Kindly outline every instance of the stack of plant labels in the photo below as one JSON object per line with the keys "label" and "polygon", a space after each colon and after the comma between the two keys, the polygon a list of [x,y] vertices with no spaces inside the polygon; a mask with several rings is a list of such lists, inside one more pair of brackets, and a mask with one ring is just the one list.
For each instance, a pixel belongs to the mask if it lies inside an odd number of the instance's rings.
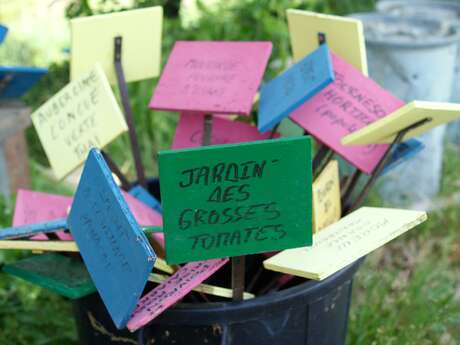
{"label": "stack of plant labels", "polygon": [[[0,230],[0,248],[24,248],[43,251],[80,252],[82,259],[62,253],[45,253],[5,267],[5,271],[71,298],[80,298],[97,289],[116,326],[134,331],[146,325],[180,300],[193,296],[195,301],[205,300],[246,299],[260,295],[259,277],[270,275],[263,267],[286,274],[275,286],[282,287],[294,276],[318,280],[326,279],[353,262],[426,220],[426,212],[382,208],[354,207],[369,191],[356,192],[357,181],[362,173],[370,175],[370,181],[421,150],[416,141],[401,143],[393,138],[406,139],[453,119],[460,113],[459,105],[419,102],[407,105],[367,77],[367,68],[361,22],[355,20],[289,9],[288,18],[295,63],[275,78],[263,82],[272,49],[271,42],[178,41],[174,45],[147,108],[180,113],[171,149],[159,153],[160,195],[152,195],[140,184],[130,182],[102,148],[118,136],[129,130],[134,155],[136,143],[125,82],[159,75],[162,10],[157,7],[80,19],[72,22],[72,81],[31,116],[56,177],[60,179],[85,164],[74,198],[33,191],[19,190],[12,228]],[[277,127],[289,118],[303,128],[305,135],[283,138]],[[341,157],[356,169],[352,176],[341,175],[335,155]],[[124,117],[109,85],[116,81],[120,89]],[[249,285],[243,280],[247,276],[255,277]],[[312,157],[314,139],[317,146],[316,155]],[[95,41],[91,34],[96,31],[101,33]],[[228,283],[230,273],[233,281],[231,291]]]}

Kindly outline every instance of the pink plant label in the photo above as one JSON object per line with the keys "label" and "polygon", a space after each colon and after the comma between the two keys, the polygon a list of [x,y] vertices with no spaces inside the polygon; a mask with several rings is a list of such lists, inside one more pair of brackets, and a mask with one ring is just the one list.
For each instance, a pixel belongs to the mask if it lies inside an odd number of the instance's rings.
{"label": "pink plant label", "polygon": [[253,100],[261,82],[272,48],[272,42],[242,42],[178,41],[174,46],[152,98],[149,106],[153,109],[175,111],[188,111],[206,113],[235,114],[249,114],[252,108]]}
{"label": "pink plant label", "polygon": [[[18,226],[54,220],[60,218],[64,218],[68,216],[68,211],[71,206],[73,199],[70,197],[20,189],[17,194],[16,204],[13,219],[13,226]],[[137,199],[122,190],[122,194],[126,201],[137,222],[141,225],[148,226],[162,226],[162,218],[161,214],[152,209]],[[60,240],[73,240],[71,234],[60,230],[56,234]],[[153,236],[161,245],[164,245],[163,233],[154,233]],[[48,238],[44,233],[31,237],[35,240],[47,240]]]}
{"label": "pink plant label", "polygon": [[[269,139],[270,137],[270,132],[264,134],[260,134],[256,127],[245,123],[233,121],[214,116],[213,121],[211,140],[211,145],[246,142]],[[177,126],[172,146],[172,149],[177,149],[202,146],[204,118],[204,114],[182,113]],[[274,137],[280,137],[277,133]]]}
{"label": "pink plant label", "polygon": [[141,201],[132,196],[126,192],[122,191],[122,194],[137,222],[142,226],[162,226],[162,215],[145,204]]}
{"label": "pink plant label", "polygon": [[181,268],[175,274],[141,298],[127,326],[130,331],[134,331],[146,325],[171,306],[175,304],[194,288],[200,284],[214,273],[225,264],[229,260],[226,258],[188,263]]}
{"label": "pink plant label", "polygon": [[[136,220],[140,225],[147,226],[162,226],[163,223],[161,214],[148,206],[141,201],[126,192],[122,191],[122,194]],[[158,243],[164,248],[164,233],[152,233],[151,235],[155,240]]]}
{"label": "pink plant label", "polygon": [[[13,226],[25,225],[53,220],[66,217],[73,198],[64,196],[19,189],[17,193],[16,204],[13,217]],[[62,240],[72,240],[72,236],[64,231],[60,231],[55,234]],[[40,234],[32,237],[35,240],[46,240],[49,238],[44,234]]]}
{"label": "pink plant label", "polygon": [[376,83],[339,57],[331,52],[335,76],[335,80],[328,86],[292,113],[290,117],[314,137],[325,144],[357,168],[366,173],[372,173],[378,163],[388,149],[388,145],[371,145],[345,146],[341,144],[342,137],[370,124],[403,106],[404,102],[382,88]]}

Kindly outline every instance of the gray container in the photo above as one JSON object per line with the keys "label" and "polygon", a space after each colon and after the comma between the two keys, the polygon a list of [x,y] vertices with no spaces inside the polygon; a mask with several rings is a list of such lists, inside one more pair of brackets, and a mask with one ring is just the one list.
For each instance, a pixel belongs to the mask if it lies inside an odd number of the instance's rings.
{"label": "gray container", "polygon": [[22,103],[17,101],[0,101],[0,197],[4,197],[8,202],[11,195],[16,192],[18,188],[30,188],[30,183],[27,145],[24,130],[30,125],[31,121],[30,116],[31,110]]}
{"label": "gray container", "polygon": [[[429,101],[450,101],[459,37],[456,29],[452,26],[436,20],[390,16],[377,13],[363,13],[352,16],[363,21],[366,40],[367,54],[369,62],[369,74],[374,80],[400,98],[407,102],[417,99]],[[445,126],[441,126],[428,132],[419,138],[425,144],[426,148],[414,158],[387,174],[379,185],[379,192],[386,203],[395,206],[417,207],[418,203],[428,203],[439,191],[442,173],[442,157]]]}
{"label": "gray container", "polygon": [[[377,10],[385,14],[398,16],[423,18],[427,19],[434,18],[441,21],[446,25],[453,25],[460,28],[460,2],[442,1],[408,0],[385,0],[377,2]],[[457,55],[454,81],[450,101],[460,103],[460,48]],[[448,141],[460,146],[460,121],[455,121],[447,126],[447,133]]]}

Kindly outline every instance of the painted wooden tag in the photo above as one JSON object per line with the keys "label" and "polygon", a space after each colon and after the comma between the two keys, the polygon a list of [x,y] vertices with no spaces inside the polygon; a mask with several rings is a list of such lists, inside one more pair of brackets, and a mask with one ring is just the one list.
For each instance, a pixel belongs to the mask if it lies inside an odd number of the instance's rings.
{"label": "painted wooden tag", "polygon": [[332,224],[339,220],[341,216],[341,199],[339,173],[339,166],[337,161],[334,160],[329,162],[319,176],[317,177],[312,186],[313,204],[313,232],[315,233],[331,224]]}
{"label": "painted wooden tag", "polygon": [[128,129],[123,115],[117,103],[111,88],[100,66],[96,65],[90,72],[81,78],[70,83],[32,114],[32,120],[56,177],[61,179],[84,162],[91,147],[102,148]]}
{"label": "painted wooden tag", "polygon": [[367,76],[368,72],[364,35],[362,22],[359,20],[340,16],[323,14],[307,11],[292,9],[287,9],[287,15],[291,44],[293,51],[294,60],[299,61],[306,55],[314,51],[318,45],[318,33],[323,33],[331,50],[357,69]]}
{"label": "painted wooden tag", "polygon": [[276,126],[282,119],[286,117],[293,111],[323,89],[333,81],[334,77],[331,59],[327,45],[323,44],[313,52],[292,66],[287,70],[266,84],[261,88],[258,117],[258,128],[260,132],[265,132]]}
{"label": "painted wooden tag", "polygon": [[35,255],[19,261],[13,264],[5,265],[3,271],[23,279],[29,282],[71,299],[77,299],[95,292],[96,288],[93,283],[90,276],[87,271],[85,266],[80,260],[59,254],[55,253],[47,253],[40,255]]}
{"label": "painted wooden tag", "polygon": [[163,224],[162,215],[158,212],[154,210],[147,205],[130,194],[126,192],[121,191],[123,197],[127,203],[129,208],[132,213],[138,224],[142,226],[160,226]]}
{"label": "painted wooden tag", "polygon": [[168,263],[173,264],[231,256],[259,253],[307,245],[311,244],[312,217],[311,212],[311,137],[277,139],[247,143],[223,145],[159,152],[159,161],[161,193],[164,215],[164,230],[166,245],[166,259]]}
{"label": "painted wooden tag", "polygon": [[6,37],[8,32],[8,28],[6,26],[0,25],[0,44],[2,44]]}
{"label": "painted wooden tag", "polygon": [[160,73],[163,11],[161,6],[86,17],[76,18],[70,21],[71,31],[71,80],[76,80],[90,71],[95,63],[100,63],[111,84],[116,84],[117,80],[114,65],[114,37],[122,36],[122,63],[126,81],[129,82],[157,77]]}
{"label": "painted wooden tag", "polygon": [[371,173],[382,158],[389,145],[373,145],[350,147],[342,145],[341,138],[376,121],[403,106],[403,102],[382,88],[372,80],[366,77],[352,66],[331,52],[335,76],[335,80],[322,91],[292,113],[290,117],[313,136],[328,146],[357,168],[366,173]]}
{"label": "painted wooden tag", "polygon": [[76,192],[73,205],[68,220],[71,232],[78,245],[81,255],[103,301],[117,328],[121,329],[125,326],[136,305],[148,279],[149,274],[153,268],[156,257],[140,227],[135,220],[114,181],[110,171],[101,154],[98,150],[92,149],[89,154]]}
{"label": "painted wooden tag", "polygon": [[452,103],[418,101],[414,101],[396,110],[387,116],[375,122],[348,135],[341,140],[344,145],[365,145],[385,143],[391,143],[400,131],[423,120],[428,119],[424,124],[408,132],[402,139],[405,140],[420,135],[433,128],[450,122],[455,120],[460,119],[460,104]]}
{"label": "painted wooden tag", "polygon": [[[259,134],[258,130],[254,126],[241,122],[233,121],[214,116],[212,126],[211,145],[246,142],[269,139],[271,133],[265,134]],[[204,122],[204,114],[181,113],[179,121],[177,126],[172,146],[173,149],[196,147],[202,146],[202,142]],[[279,133],[274,136],[279,138]]]}
{"label": "painted wooden tag", "polygon": [[262,79],[272,48],[272,42],[222,42],[200,41],[177,41],[174,46],[152,98],[149,106],[153,109],[175,111],[188,111],[204,113],[237,114],[249,114],[253,105],[253,101]]}
{"label": "painted wooden tag", "polygon": [[420,151],[424,149],[425,145],[421,141],[414,139],[410,139],[406,141],[397,145],[392,150],[390,160],[385,166],[382,171],[381,176],[387,173],[402,163],[407,161],[416,156]]}
{"label": "painted wooden tag", "polygon": [[225,264],[229,259],[219,259],[189,263],[178,270],[175,274],[148,293],[140,300],[127,326],[130,331],[134,331],[146,325],[171,306],[175,304],[180,300],[194,288],[200,284],[214,273]]}
{"label": "painted wooden tag", "polygon": [[[55,220],[59,218],[66,218],[70,207],[72,203],[72,198],[65,196],[20,189],[17,191],[16,204],[14,212],[12,225],[14,227]],[[59,231],[55,233],[60,240],[72,240],[72,236],[68,233],[64,231]],[[43,234],[39,234],[30,238],[34,240],[48,240],[47,236]]]}
{"label": "painted wooden tag", "polygon": [[135,186],[129,190],[129,194],[133,196],[147,205],[154,210],[161,214],[162,214],[162,210],[160,202],[155,198],[145,189],[141,186],[137,185]]}
{"label": "painted wooden tag", "polygon": [[264,268],[316,280],[323,280],[360,258],[366,255],[426,220],[427,216],[425,212],[408,210],[380,208],[362,207],[316,234],[314,238],[314,243],[312,247],[298,248],[284,251],[264,261]]}
{"label": "painted wooden tag", "polygon": [[43,252],[41,251],[64,252],[79,252],[77,245],[72,241],[59,241],[27,240],[0,240],[0,249],[5,250],[29,250]]}
{"label": "painted wooden tag", "polygon": [[26,93],[49,71],[45,68],[26,67],[18,66],[11,67],[7,66],[0,66],[0,99],[14,99],[22,97]]}

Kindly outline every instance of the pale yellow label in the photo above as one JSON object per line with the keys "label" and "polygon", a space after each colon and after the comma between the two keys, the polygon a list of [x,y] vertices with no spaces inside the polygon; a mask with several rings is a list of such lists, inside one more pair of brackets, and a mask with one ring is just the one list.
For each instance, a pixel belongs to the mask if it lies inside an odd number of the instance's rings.
{"label": "pale yellow label", "polygon": [[338,162],[334,160],[329,162],[321,173],[314,182],[312,187],[313,197],[313,229],[315,233],[331,224],[332,224],[339,220],[341,216],[341,197],[340,192],[339,169]]}
{"label": "pale yellow label", "polygon": [[123,115],[117,103],[112,90],[101,67],[97,64],[90,72],[67,85],[32,114],[32,121],[57,179],[61,179],[84,162],[91,147],[102,148],[122,133],[127,131],[127,126]]}
{"label": "pale yellow label", "polygon": [[71,20],[71,80],[75,80],[90,70],[95,63],[100,63],[112,85],[116,84],[117,80],[114,65],[114,39],[118,36],[122,36],[122,53],[121,57],[126,82],[141,80],[156,77],[160,72],[163,11],[161,6],[120,12],[109,14],[78,18]]}
{"label": "pale yellow label", "polygon": [[264,261],[264,268],[316,280],[323,280],[362,257],[423,222],[428,218],[424,211],[418,211],[395,209],[363,207],[343,218],[339,221],[329,226],[314,236],[312,247],[307,247],[285,250]]}
{"label": "pale yellow label", "polygon": [[366,54],[362,22],[360,20],[338,16],[321,14],[308,11],[289,9],[287,15],[292,48],[295,62],[299,60],[311,53],[318,47],[318,33],[324,33],[326,37],[326,42],[331,50],[363,73],[364,75],[368,75],[367,59]]}
{"label": "pale yellow label", "polygon": [[409,103],[392,113],[369,125],[342,138],[342,144],[347,145],[365,145],[374,144],[391,143],[399,132],[418,123],[420,125],[409,131],[405,135],[402,140],[406,140],[420,135],[433,128],[455,120],[460,119],[460,104],[454,103],[433,102],[421,101],[414,101]]}

